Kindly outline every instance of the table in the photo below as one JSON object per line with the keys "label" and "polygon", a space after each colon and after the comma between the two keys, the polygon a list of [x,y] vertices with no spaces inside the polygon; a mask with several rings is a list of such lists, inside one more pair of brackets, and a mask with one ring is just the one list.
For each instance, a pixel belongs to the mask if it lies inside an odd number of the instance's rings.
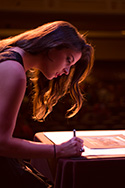
{"label": "table", "polygon": [[123,160],[123,158],[119,160],[118,158],[116,159],[112,158],[114,159],[93,159],[89,160],[77,159],[61,159],[58,161],[56,177],[55,186],[55,188],[104,188],[124,188],[125,186],[125,180],[124,182],[125,175],[125,171],[124,173],[125,167],[125,157]]}
{"label": "table", "polygon": [[[118,156],[118,152],[116,156],[110,154],[109,157],[107,154],[100,156],[102,155],[90,155],[89,157],[84,153],[82,157],[76,158],[64,159],[60,159],[57,161],[45,159],[36,159],[32,160],[32,163],[37,169],[51,180],[55,182],[55,188],[110,188],[124,188],[125,186],[124,180],[125,174],[124,172],[125,168],[125,147],[120,150],[118,149],[119,154]],[[51,144],[55,143],[58,144],[71,138],[73,133],[70,131],[71,132],[66,132],[62,131],[64,132],[52,132],[40,133],[36,133],[35,137],[35,141],[39,141],[44,143]],[[77,136],[81,135],[81,134],[85,136],[106,135],[117,135],[121,134],[125,135],[125,130],[120,130],[122,131],[79,131],[77,132]]]}

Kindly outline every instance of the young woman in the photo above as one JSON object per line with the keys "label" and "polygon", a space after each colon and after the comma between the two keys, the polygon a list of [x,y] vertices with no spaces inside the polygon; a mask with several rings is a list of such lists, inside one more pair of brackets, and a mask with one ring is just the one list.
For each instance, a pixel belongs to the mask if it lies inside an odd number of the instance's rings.
{"label": "young woman", "polygon": [[[79,87],[79,83],[84,80],[90,71],[93,65],[93,49],[91,45],[86,42],[85,37],[80,34],[74,26],[67,22],[62,21],[58,21],[43,25],[35,29],[31,30],[10,38],[5,39],[0,41],[0,157],[0,163],[5,165],[8,170],[16,169],[12,163],[8,165],[8,160],[22,158],[28,159],[33,158],[50,157],[54,157],[56,151],[56,158],[63,157],[80,156],[83,145],[83,141],[76,137],[66,142],[56,146],[39,143],[13,137],[13,133],[21,103],[25,94],[26,84],[26,71],[31,69],[30,76],[34,84],[33,109],[33,115],[34,119],[41,121],[45,120],[46,116],[51,112],[53,107],[58,101],[58,100],[68,92],[70,93],[74,103],[73,107],[67,112],[67,118],[71,117],[78,112],[82,105],[83,98]],[[17,176],[11,173],[11,177],[8,182],[13,184],[13,186],[17,186],[12,179]],[[35,188],[40,187],[36,185]],[[6,178],[7,180],[10,174]],[[5,172],[3,178],[6,173],[4,169]]]}

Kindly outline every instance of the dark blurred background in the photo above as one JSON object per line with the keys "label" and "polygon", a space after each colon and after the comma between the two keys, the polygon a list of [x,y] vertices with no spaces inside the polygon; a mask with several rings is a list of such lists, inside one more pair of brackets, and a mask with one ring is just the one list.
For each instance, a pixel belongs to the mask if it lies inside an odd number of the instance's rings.
{"label": "dark blurred background", "polygon": [[95,61],[93,69],[90,75],[81,86],[81,87],[85,94],[86,99],[80,112],[74,117],[70,119],[65,119],[65,112],[71,106],[71,101],[68,95],[63,98],[59,102],[54,108],[53,112],[48,116],[45,122],[39,123],[32,120],[32,106],[29,102],[29,91],[28,87],[20,110],[14,135],[24,138],[32,139],[35,132],[42,131],[72,130],[74,127],[78,130],[110,130],[125,129],[125,0],[0,0],[0,39],[15,35],[22,32],[36,27],[45,23],[57,20],[64,20],[70,22],[77,27],[80,32],[87,32],[88,34],[87,40],[95,47]]}

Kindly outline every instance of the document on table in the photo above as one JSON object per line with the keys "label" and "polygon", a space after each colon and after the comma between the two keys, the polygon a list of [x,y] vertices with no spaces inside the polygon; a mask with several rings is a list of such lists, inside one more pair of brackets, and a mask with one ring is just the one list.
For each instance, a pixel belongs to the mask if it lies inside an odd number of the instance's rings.
{"label": "document on table", "polygon": [[[89,158],[95,158],[102,157],[100,158],[109,157],[125,157],[125,131],[77,131],[76,133],[76,137],[77,136],[84,140],[84,146],[85,152],[82,153],[82,156]],[[56,144],[60,144],[62,142],[69,140],[72,136],[72,132],[64,132],[66,131],[62,132],[45,133],[46,137],[47,137],[53,142]]]}
{"label": "document on table", "polygon": [[93,136],[80,136],[80,138],[84,139],[85,151],[86,152],[81,155],[91,157],[97,156],[104,157],[125,157],[125,136],[121,134],[119,135],[115,135]]}
{"label": "document on table", "polygon": [[102,136],[104,135],[100,136],[79,136],[80,138],[84,140],[85,147],[86,145],[88,148],[95,149],[105,149],[120,148],[125,148],[125,136],[122,134],[118,135],[106,135]]}

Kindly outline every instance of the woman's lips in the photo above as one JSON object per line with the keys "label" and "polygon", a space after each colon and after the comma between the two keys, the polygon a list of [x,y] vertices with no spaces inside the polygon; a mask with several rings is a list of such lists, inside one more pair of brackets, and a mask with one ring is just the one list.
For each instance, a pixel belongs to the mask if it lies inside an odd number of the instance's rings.
{"label": "woman's lips", "polygon": [[55,76],[57,78],[59,76],[61,76],[61,74],[57,72]]}

